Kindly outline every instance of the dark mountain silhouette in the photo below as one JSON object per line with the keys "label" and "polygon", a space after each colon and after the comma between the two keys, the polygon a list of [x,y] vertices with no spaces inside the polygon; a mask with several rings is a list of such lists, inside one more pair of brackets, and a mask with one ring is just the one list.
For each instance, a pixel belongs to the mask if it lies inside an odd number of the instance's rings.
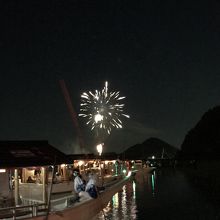
{"label": "dark mountain silhouette", "polygon": [[216,106],[205,113],[195,127],[191,129],[185,137],[185,138],[181,146],[180,157],[193,159],[202,158],[220,158],[220,106]]}
{"label": "dark mountain silhouette", "polygon": [[146,159],[150,157],[154,156],[157,158],[161,158],[163,154],[163,158],[173,158],[175,155],[177,151],[177,149],[176,148],[161,140],[157,138],[153,138],[153,137],[148,139],[141,144],[137,144],[128,148],[128,149],[123,152],[122,151],[121,157],[122,157],[126,159]]}

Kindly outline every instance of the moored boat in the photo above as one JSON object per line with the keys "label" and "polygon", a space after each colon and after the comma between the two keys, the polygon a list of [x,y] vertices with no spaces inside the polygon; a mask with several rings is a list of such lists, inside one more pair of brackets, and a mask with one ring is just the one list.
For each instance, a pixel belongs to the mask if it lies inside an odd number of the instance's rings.
{"label": "moored boat", "polygon": [[[74,209],[80,209],[79,205],[91,207],[95,212],[89,214],[90,217],[100,209],[104,207],[111,198],[131,177],[126,177],[129,170],[129,161],[122,161],[117,159],[116,155],[108,155],[103,158],[98,158],[94,155],[71,155],[75,157],[70,157],[57,150],[46,141],[4,141],[0,143],[3,154],[0,161],[0,181],[1,185],[0,196],[0,219],[32,218],[48,216],[50,218],[58,213],[65,215]],[[97,199],[83,199],[78,203],[72,204],[76,195],[73,189],[73,185],[72,172],[75,168],[79,169],[84,180],[86,180],[86,175],[88,171],[96,173],[98,178],[97,185],[99,187],[105,186],[105,190],[100,195]]]}
{"label": "moored boat", "polygon": [[[133,178],[133,174],[132,176],[131,173],[129,175],[114,183],[108,187],[102,192],[99,194],[98,198],[94,199],[83,199],[79,202],[76,202],[71,205],[63,210],[59,211],[53,211],[47,214],[46,215],[46,219],[53,220],[58,220],[62,219],[69,220],[74,219],[72,218],[79,220],[89,220],[91,219],[101,211],[108,203],[114,194],[118,192],[127,182]],[[45,220],[45,215],[41,215],[43,216],[32,217],[29,219],[36,220]]]}

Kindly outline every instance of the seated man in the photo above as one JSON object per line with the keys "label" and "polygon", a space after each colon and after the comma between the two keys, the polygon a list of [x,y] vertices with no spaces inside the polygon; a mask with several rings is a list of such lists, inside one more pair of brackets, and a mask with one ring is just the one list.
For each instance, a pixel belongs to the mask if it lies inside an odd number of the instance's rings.
{"label": "seated man", "polygon": [[83,181],[80,176],[78,171],[74,171],[73,176],[74,174],[74,189],[77,194],[76,202],[77,201],[79,201],[80,197],[87,198],[89,198],[89,194],[86,192],[85,191],[85,185]]}
{"label": "seated man", "polygon": [[88,192],[89,195],[93,198],[97,198],[98,196],[96,185],[96,180],[93,173],[89,173],[89,179],[86,185],[85,191]]}
{"label": "seated man", "polygon": [[85,191],[85,185],[79,175],[79,172],[78,171],[74,171],[73,176],[74,174],[74,189],[76,193],[80,193],[81,191]]}

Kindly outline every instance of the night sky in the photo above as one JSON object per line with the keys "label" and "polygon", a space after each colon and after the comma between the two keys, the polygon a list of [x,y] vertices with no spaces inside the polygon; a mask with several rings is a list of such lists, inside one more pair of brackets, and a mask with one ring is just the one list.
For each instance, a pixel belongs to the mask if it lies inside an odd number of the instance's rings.
{"label": "night sky", "polygon": [[[90,90],[101,89],[104,85],[104,81],[109,81],[109,90],[118,90],[122,96],[126,96],[124,111],[132,117],[123,119],[124,129],[114,130],[106,140],[105,151],[118,153],[135,144],[140,143],[150,137],[158,137],[179,149],[186,134],[198,121],[206,110],[220,104],[220,3],[216,1],[163,1],[156,0],[124,1],[120,0],[106,1],[71,1],[55,0],[53,1],[6,1],[2,3],[0,14],[1,18],[0,51],[1,62],[0,67],[1,76],[0,97],[1,104],[0,113],[0,140],[47,140],[56,147],[66,153],[79,153],[79,147],[76,140],[76,130],[71,120],[59,83],[60,79],[65,79],[76,113],[79,113],[81,92]],[[79,122],[88,153],[95,151],[93,134],[85,124],[83,119],[79,117]]]}

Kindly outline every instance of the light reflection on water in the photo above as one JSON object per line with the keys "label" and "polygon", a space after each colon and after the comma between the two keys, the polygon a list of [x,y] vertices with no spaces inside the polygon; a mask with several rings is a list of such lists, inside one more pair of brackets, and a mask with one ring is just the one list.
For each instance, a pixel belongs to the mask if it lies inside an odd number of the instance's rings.
{"label": "light reflection on water", "polygon": [[136,187],[136,183],[133,181],[123,186],[122,190],[114,195],[111,200],[103,211],[98,214],[94,219],[105,220],[113,220],[111,219],[118,220],[129,220],[127,219],[133,220],[137,219],[136,216],[137,209],[136,208],[136,198],[135,193]]}
{"label": "light reflection on water", "polygon": [[97,215],[94,219],[101,220],[140,220],[144,219],[175,220],[192,220],[196,219],[201,220],[218,219],[218,212],[205,198],[198,190],[194,188],[184,174],[178,171],[168,170],[163,171],[158,171],[150,173],[143,171],[137,173],[134,181],[131,181],[124,186],[121,191],[115,194],[104,210]]}

